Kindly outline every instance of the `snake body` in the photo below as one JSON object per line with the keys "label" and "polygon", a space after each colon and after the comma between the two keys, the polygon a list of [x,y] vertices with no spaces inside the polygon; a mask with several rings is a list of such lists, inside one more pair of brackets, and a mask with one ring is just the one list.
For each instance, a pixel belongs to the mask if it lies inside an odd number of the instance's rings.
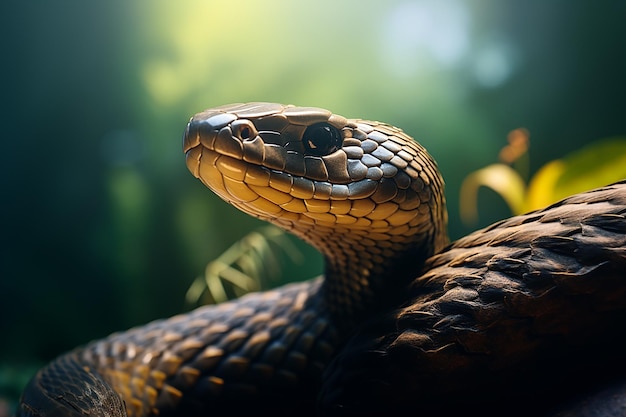
{"label": "snake body", "polygon": [[424,411],[448,395],[474,392],[462,387],[473,373],[484,385],[491,380],[486,369],[506,375],[546,351],[546,357],[577,340],[582,347],[609,334],[612,315],[626,312],[626,253],[626,186],[624,182],[567,199],[540,212],[512,218],[467,236],[448,247],[443,182],[435,164],[424,148],[401,130],[383,123],[345,118],[325,110],[266,103],[221,106],[194,115],[184,133],[184,149],[189,170],[220,197],[249,214],[271,222],[311,243],[325,256],[325,277],[258,293],[109,336],[61,356],[36,374],[25,390],[19,412],[21,416],[93,415],[120,416],[179,415],[314,414],[317,402],[320,413],[364,415],[386,409],[415,408],[414,396],[424,393]]}
{"label": "snake body", "polygon": [[[424,274],[412,282],[407,291],[407,301],[402,307],[364,324],[343,348],[327,371],[321,401],[328,415],[381,415],[409,410],[416,415],[455,415],[461,413],[500,416],[539,416],[562,412],[559,416],[609,416],[626,415],[626,363],[623,359],[626,329],[626,181],[573,196],[545,209],[508,219],[460,239],[427,261]],[[583,407],[592,392],[601,398],[593,406]],[[620,386],[596,393],[611,384]]]}

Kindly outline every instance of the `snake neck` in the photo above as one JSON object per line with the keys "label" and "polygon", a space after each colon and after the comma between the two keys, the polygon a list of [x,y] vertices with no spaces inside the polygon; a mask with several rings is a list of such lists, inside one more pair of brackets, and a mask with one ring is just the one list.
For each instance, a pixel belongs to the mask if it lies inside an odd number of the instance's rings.
{"label": "snake neck", "polygon": [[328,312],[335,317],[338,324],[350,327],[375,314],[380,311],[398,304],[404,296],[406,285],[419,275],[426,259],[442,250],[449,242],[447,234],[447,213],[445,209],[445,202],[441,196],[442,200],[430,206],[429,215],[430,221],[421,223],[419,228],[413,229],[413,233],[405,235],[395,233],[397,229],[368,229],[359,234],[353,229],[341,233],[341,228],[336,227],[331,230],[317,224],[306,231],[296,230],[291,231],[318,249],[325,257],[325,278],[321,290]]}
{"label": "snake neck", "polygon": [[[436,243],[436,239],[426,241],[422,241],[401,252],[384,253],[388,250],[377,247],[366,248],[356,255],[354,248],[358,248],[362,245],[358,242],[347,242],[352,243],[349,247],[345,247],[343,252],[337,251],[333,257],[326,256],[325,280],[323,288],[330,312],[337,317],[339,322],[343,322],[351,326],[381,311],[398,304],[405,292],[406,285],[419,275],[426,259],[444,246],[440,243]],[[441,242],[447,241],[443,238]]]}

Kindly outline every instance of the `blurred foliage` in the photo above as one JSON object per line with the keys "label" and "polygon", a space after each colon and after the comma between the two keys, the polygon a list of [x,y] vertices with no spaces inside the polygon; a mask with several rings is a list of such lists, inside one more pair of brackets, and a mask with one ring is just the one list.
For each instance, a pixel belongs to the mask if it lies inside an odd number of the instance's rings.
{"label": "blurred foliage", "polygon": [[546,164],[532,177],[528,186],[524,178],[524,172],[528,162],[527,152],[529,143],[528,132],[523,129],[516,129],[508,134],[509,144],[502,149],[499,156],[501,162],[492,164],[468,174],[461,185],[460,198],[461,205],[460,214],[462,219],[466,224],[473,225],[478,221],[478,191],[482,186],[491,189],[506,202],[512,214],[520,214],[533,210],[540,209],[568,196],[612,183],[626,178],[626,138],[613,138],[596,141],[579,150]]}
{"label": "blurred foliage", "polygon": [[[211,259],[215,259],[241,237],[263,224],[228,206],[187,173],[181,151],[181,133],[189,116],[208,107],[233,102],[260,100],[324,107],[347,117],[377,119],[399,126],[415,137],[434,155],[446,179],[451,235],[454,239],[470,231],[458,218],[460,182],[468,173],[488,165],[503,136],[515,126],[525,126],[534,134],[527,173],[588,144],[589,138],[622,137],[626,134],[624,111],[626,57],[624,53],[626,3],[620,0],[597,3],[573,0],[502,2],[494,0],[423,0],[290,2],[286,0],[139,0],[27,2],[8,1],[0,3],[0,40],[3,62],[2,150],[0,157],[2,244],[0,274],[0,375],[29,374],[36,366],[73,347],[118,330],[186,310],[185,292]],[[321,256],[297,240],[293,243],[303,255],[302,265],[280,265],[285,281],[308,279],[322,272]],[[508,215],[508,207],[495,195],[481,195],[481,225]],[[13,388],[0,384],[0,397],[14,398],[26,378],[15,378]]]}
{"label": "blurred foliage", "polygon": [[249,233],[236,242],[216,259],[206,266],[204,276],[195,279],[187,291],[186,300],[189,305],[207,304],[218,303],[239,297],[247,293],[273,287],[275,283],[283,274],[281,266],[281,255],[286,255],[293,262],[297,264],[302,263],[302,253],[296,249],[287,234],[277,227],[269,225]]}

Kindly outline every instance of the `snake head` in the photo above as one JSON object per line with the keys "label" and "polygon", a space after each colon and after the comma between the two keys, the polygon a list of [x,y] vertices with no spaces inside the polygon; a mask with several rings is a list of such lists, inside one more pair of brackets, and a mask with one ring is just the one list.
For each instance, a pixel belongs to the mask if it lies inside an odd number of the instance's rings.
{"label": "snake head", "polygon": [[363,251],[367,254],[366,264],[383,264],[387,261],[403,257],[413,244],[418,245],[420,255],[426,257],[440,249],[446,241],[446,215],[443,197],[443,181],[433,160],[424,148],[399,128],[382,123],[342,117],[324,109],[267,103],[248,103],[227,105],[206,110],[193,116],[186,127],[183,146],[189,170],[220,197],[247,213],[271,222],[294,233],[316,247],[328,258],[336,259],[338,252],[344,254],[345,263]]}

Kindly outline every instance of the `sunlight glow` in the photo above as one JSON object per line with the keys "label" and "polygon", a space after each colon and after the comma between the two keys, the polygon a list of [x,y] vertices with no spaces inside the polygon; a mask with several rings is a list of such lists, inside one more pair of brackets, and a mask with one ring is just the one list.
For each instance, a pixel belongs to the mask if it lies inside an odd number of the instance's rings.
{"label": "sunlight glow", "polygon": [[422,1],[401,3],[390,10],[384,21],[382,39],[383,59],[388,63],[387,67],[397,76],[408,76],[423,68],[429,57],[434,59],[436,64],[443,67],[450,66],[458,62],[467,53],[469,46],[469,33],[470,19],[469,12],[464,4],[458,1],[438,2],[434,0],[420,0]]}
{"label": "sunlight glow", "polygon": [[514,61],[511,49],[502,44],[492,44],[484,47],[474,54],[473,70],[474,76],[479,85],[490,88],[496,87],[502,84],[512,75],[514,68]]}
{"label": "sunlight glow", "polygon": [[147,89],[158,104],[172,105],[185,97],[189,97],[192,90],[197,90],[209,84],[216,84],[216,68],[223,66],[225,56],[230,58],[239,67],[244,65],[246,55],[232,45],[254,43],[244,38],[249,37],[249,32],[234,30],[232,16],[236,16],[236,25],[252,26],[259,9],[262,5],[255,2],[241,2],[237,1],[221,2],[190,1],[185,8],[174,2],[158,2],[158,6],[153,6],[140,13],[151,13],[150,26],[146,25],[142,28],[143,36],[149,38],[153,47],[145,61],[141,76]]}

